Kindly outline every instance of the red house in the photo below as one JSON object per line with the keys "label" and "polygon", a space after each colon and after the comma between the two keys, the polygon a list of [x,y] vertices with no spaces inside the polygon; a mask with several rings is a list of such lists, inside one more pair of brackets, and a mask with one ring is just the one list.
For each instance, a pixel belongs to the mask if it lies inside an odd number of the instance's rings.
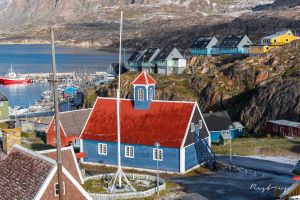
{"label": "red house", "polygon": [[272,135],[273,136],[284,136],[295,137],[300,136],[300,123],[298,122],[294,122],[286,120],[271,120],[266,123],[266,127],[267,133]]}
{"label": "red house", "polygon": [[[70,146],[71,145],[75,147],[79,147],[79,140],[78,138],[81,133],[84,126],[91,111],[91,109],[84,109],[80,110],[77,110],[65,112],[61,112],[59,115],[60,128],[61,144],[62,147]],[[53,146],[56,146],[56,133],[54,127],[54,116],[51,121],[47,130],[47,144],[49,144]]]}
{"label": "red house", "polygon": [[[21,199],[44,200],[58,200],[58,192],[57,164],[55,159],[56,157],[56,149],[42,152],[34,152],[19,145],[15,144],[9,153],[4,159],[0,160],[0,199]],[[82,188],[83,181],[75,156],[74,152],[72,147],[62,148],[63,167],[62,172],[63,185],[62,189],[63,193],[63,199],[82,200],[92,200],[89,194]]]}

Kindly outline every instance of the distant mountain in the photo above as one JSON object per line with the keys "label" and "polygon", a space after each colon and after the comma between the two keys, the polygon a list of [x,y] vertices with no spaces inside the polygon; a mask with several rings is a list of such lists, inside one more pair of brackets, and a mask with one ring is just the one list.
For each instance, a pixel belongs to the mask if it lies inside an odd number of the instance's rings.
{"label": "distant mountain", "polygon": [[[59,0],[58,8],[55,8],[55,0],[5,0],[5,3],[1,1],[4,6],[0,12],[0,38],[2,42],[31,43],[45,42],[49,39],[47,29],[50,25],[55,23],[59,25],[60,29],[58,34],[58,38],[63,44],[81,46],[88,46],[92,45],[101,46],[114,46],[117,39],[119,14],[120,9],[124,10],[125,26],[125,40],[131,40],[135,38],[143,40],[141,37],[149,28],[159,28],[155,26],[167,25],[171,21],[174,26],[170,29],[180,29],[186,26],[193,26],[199,24],[198,21],[207,23],[207,19],[213,24],[217,21],[226,21],[251,10],[254,6],[274,2],[271,0],[188,0],[90,0]],[[178,23],[178,28],[176,25],[176,20]],[[136,45],[127,43],[131,46]],[[149,27],[150,24],[155,27]]]}

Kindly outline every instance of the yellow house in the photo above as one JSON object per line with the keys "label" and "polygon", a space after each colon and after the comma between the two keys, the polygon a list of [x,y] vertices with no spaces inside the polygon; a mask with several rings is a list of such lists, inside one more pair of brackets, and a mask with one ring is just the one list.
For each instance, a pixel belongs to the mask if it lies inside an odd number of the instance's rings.
{"label": "yellow house", "polygon": [[297,39],[300,39],[300,37],[295,36],[292,32],[291,30],[286,30],[284,31],[278,32],[275,34],[261,38],[261,44],[259,45],[254,45],[250,46],[249,53],[254,55],[266,53],[268,51],[272,49],[277,48],[283,45],[291,42]]}

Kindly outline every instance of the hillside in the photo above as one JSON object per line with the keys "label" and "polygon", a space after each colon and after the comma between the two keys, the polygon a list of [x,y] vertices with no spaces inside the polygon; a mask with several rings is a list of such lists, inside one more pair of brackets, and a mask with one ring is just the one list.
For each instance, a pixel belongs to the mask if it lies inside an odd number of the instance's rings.
{"label": "hillside", "polygon": [[[259,134],[264,134],[263,130],[266,120],[275,119],[288,119],[298,121],[300,120],[300,89],[300,60],[299,56],[300,50],[300,40],[273,51],[259,57],[241,58],[233,60],[228,57],[193,57],[190,61],[190,65],[194,66],[186,70],[184,74],[166,76],[153,75],[157,82],[157,91],[156,98],[167,100],[180,100],[197,101],[203,111],[207,112],[209,111],[228,110],[233,119],[242,121],[250,131]],[[133,73],[129,73],[122,76],[122,96],[128,98],[132,98],[133,96],[131,83],[137,74]],[[97,95],[113,97],[116,93],[116,81],[109,84],[101,86],[97,90]]]}
{"label": "hillside", "polygon": [[[252,8],[261,5],[270,4],[274,0],[205,0],[201,1],[193,0],[146,0],[148,1],[136,0],[107,1],[101,0],[60,0],[57,8],[54,7],[54,1],[50,0],[36,1],[38,0],[4,0],[6,2],[0,11],[0,38],[2,43],[8,42],[15,43],[46,43],[49,39],[48,27],[52,24],[56,23],[59,27],[57,31],[59,43],[64,45],[83,46],[95,46],[112,48],[117,45],[118,39],[118,22],[120,9],[124,9],[124,37],[126,48],[132,48],[148,46],[151,44],[156,45],[165,45],[174,44],[183,49],[188,47],[192,41],[200,34],[211,34],[215,33],[219,35],[227,34],[231,32],[245,32],[245,23],[241,22],[235,23],[234,20],[237,19],[245,13],[252,13]],[[256,29],[249,27],[250,31]],[[170,40],[166,41],[166,38],[170,38]],[[285,22],[282,26],[286,26]]]}

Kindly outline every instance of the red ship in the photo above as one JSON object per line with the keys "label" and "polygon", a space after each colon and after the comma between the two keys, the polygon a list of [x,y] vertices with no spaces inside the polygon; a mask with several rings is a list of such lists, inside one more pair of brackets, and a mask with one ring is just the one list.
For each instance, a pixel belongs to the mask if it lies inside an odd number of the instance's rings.
{"label": "red ship", "polygon": [[11,68],[8,74],[7,74],[3,77],[0,78],[0,83],[3,84],[23,84],[32,83],[32,79],[27,79],[27,78],[22,76],[21,74],[17,74],[13,71],[12,66]]}

